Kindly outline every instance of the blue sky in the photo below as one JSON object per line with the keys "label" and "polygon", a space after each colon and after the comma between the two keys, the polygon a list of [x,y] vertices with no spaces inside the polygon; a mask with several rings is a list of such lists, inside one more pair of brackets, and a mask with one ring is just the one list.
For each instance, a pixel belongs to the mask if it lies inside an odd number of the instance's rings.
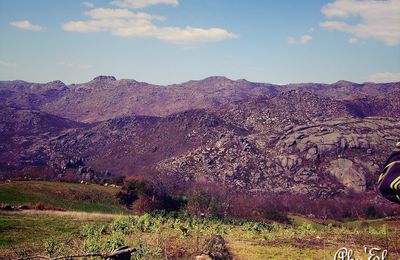
{"label": "blue sky", "polygon": [[341,79],[358,82],[373,81],[379,82],[400,81],[400,0],[306,0],[302,1],[288,0],[101,0],[87,1],[57,0],[0,0],[0,80],[20,79],[35,82],[46,82],[59,79],[67,83],[87,82],[97,75],[110,75],[158,84],[169,84],[221,74],[229,78],[272,83],[317,82],[331,83]]}

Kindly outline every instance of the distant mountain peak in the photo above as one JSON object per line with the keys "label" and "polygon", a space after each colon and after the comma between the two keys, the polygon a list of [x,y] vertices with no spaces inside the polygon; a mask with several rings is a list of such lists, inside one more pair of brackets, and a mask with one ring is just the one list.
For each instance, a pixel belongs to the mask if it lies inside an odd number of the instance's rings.
{"label": "distant mountain peak", "polygon": [[237,82],[250,83],[251,83],[251,82],[243,78],[244,79],[238,79]]}
{"label": "distant mountain peak", "polygon": [[358,84],[350,81],[342,80],[340,80],[335,83],[333,84],[346,85],[356,85]]}
{"label": "distant mountain peak", "polygon": [[208,77],[200,81],[232,81],[232,80],[224,76],[211,76],[209,77]]}
{"label": "distant mountain peak", "polygon": [[48,82],[47,85],[57,86],[60,87],[66,87],[65,83],[59,80],[55,80],[55,81]]}
{"label": "distant mountain peak", "polygon": [[113,76],[109,76],[101,75],[96,77],[92,80],[95,81],[116,81],[116,78]]}

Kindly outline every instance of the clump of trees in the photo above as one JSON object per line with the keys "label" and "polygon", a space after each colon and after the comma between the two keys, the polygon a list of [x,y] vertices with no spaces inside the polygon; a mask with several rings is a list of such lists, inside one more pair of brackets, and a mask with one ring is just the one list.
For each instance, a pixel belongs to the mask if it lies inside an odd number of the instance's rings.
{"label": "clump of trees", "polygon": [[299,214],[322,219],[331,219],[342,220],[378,218],[400,214],[400,209],[373,193],[365,194],[349,194],[345,197],[341,197],[329,199],[319,199],[311,198],[305,195],[279,194],[266,193],[260,194],[253,194],[227,188],[214,183],[194,183],[177,186],[175,181],[173,189],[164,183],[156,182],[142,178],[133,178],[125,180],[122,190],[117,195],[119,202],[138,213],[151,212],[158,209],[167,212],[174,211],[191,215],[224,218],[230,217],[238,219],[245,219],[259,221],[275,221],[283,223],[289,223],[288,213]]}
{"label": "clump of trees", "polygon": [[141,178],[133,178],[128,180],[127,180],[123,186],[121,191],[117,193],[117,197],[120,203],[124,205],[128,208],[132,209],[139,213],[150,212],[155,210],[176,211],[180,211],[185,202],[184,198],[177,196],[172,196],[162,191],[156,187],[152,183]]}

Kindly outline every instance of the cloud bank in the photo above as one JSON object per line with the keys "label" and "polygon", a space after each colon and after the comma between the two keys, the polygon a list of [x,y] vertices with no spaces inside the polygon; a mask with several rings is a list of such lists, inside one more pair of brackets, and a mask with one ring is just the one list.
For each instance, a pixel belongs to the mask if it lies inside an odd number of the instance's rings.
{"label": "cloud bank", "polygon": [[149,6],[163,4],[177,6],[178,4],[178,0],[119,0],[115,1],[112,1],[111,4],[115,6],[125,8],[136,9],[145,8]]}
{"label": "cloud bank", "polygon": [[25,30],[36,31],[41,31],[45,28],[39,25],[32,24],[30,21],[26,20],[20,20],[18,21],[14,21],[10,22],[10,25],[15,27],[19,29]]}
{"label": "cloud bank", "polygon": [[[134,12],[127,9],[101,8],[96,8],[83,13],[90,19],[79,21],[70,21],[62,25],[63,30],[71,32],[109,32],[113,35],[121,37],[142,38],[155,38],[177,44],[193,44],[219,41],[238,38],[239,36],[224,29],[220,28],[195,28],[188,26],[184,28],[178,27],[164,27],[156,25],[153,21],[165,21],[165,17],[150,14],[141,12]],[[139,3],[150,2],[162,2],[160,1],[123,1],[126,2],[135,2]]]}
{"label": "cloud bank", "polygon": [[83,4],[83,5],[87,7],[92,8],[95,6],[94,3],[86,1],[81,3]]}
{"label": "cloud bank", "polygon": [[296,39],[293,37],[288,37],[288,41],[287,39],[288,44],[293,45],[300,44],[304,45],[308,43],[308,42],[312,40],[313,37],[309,35],[304,35],[299,38],[300,39]]}
{"label": "cloud bank", "polygon": [[[330,20],[320,23],[321,27],[327,28],[344,32],[349,33],[357,37],[366,38],[370,38],[382,41],[389,46],[400,45],[400,0],[337,0],[334,2],[328,4],[321,9],[321,12]],[[354,23],[348,21],[355,18],[360,20]]]}

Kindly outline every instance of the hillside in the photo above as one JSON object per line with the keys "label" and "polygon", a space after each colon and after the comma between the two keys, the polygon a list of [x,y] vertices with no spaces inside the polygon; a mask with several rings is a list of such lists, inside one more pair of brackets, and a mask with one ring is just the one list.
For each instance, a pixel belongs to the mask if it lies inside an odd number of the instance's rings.
{"label": "hillside", "polygon": [[55,158],[63,154],[67,158],[72,156],[84,158],[87,165],[94,167],[103,171],[110,171],[114,173],[128,175],[141,175],[151,173],[158,162],[171,157],[179,155],[195,148],[216,142],[222,133],[231,132],[239,133],[243,130],[238,127],[226,123],[217,117],[203,110],[192,110],[162,118],[141,116],[125,117],[110,120],[99,124],[87,130],[83,129],[68,133],[52,140],[48,146],[50,157]]}
{"label": "hillside", "polygon": [[290,84],[283,86],[288,89],[293,90],[308,91],[320,95],[328,96],[335,99],[340,100],[351,100],[357,98],[368,96],[384,95],[395,90],[399,89],[399,82],[387,83],[379,83],[367,82],[359,84],[357,83],[341,80],[331,84],[308,83],[294,84]]}
{"label": "hillside", "polygon": [[0,110],[0,176],[3,171],[5,172],[10,169],[23,167],[25,165],[42,165],[47,163],[48,158],[40,150],[36,151],[35,155],[30,154],[29,147],[50,139],[54,137],[72,130],[86,128],[85,124],[76,122],[50,114],[42,112],[36,110],[22,109],[10,107],[2,107]]}
{"label": "hillside", "polygon": [[303,91],[291,90],[291,91],[270,95],[262,96],[254,98],[226,104],[219,107],[213,110],[216,114],[225,120],[241,126],[248,130],[257,132],[281,130],[291,125],[296,125],[309,123],[313,121],[323,121],[338,117],[352,117],[357,115],[353,111],[342,102],[331,98]]}
{"label": "hillside", "polygon": [[[191,110],[163,117],[139,116],[127,116],[69,130],[49,138],[37,138],[35,143],[18,147],[31,162],[41,161],[46,171],[55,171],[54,176],[78,180],[102,182],[102,178],[107,178],[111,175],[119,175],[142,176],[159,180],[170,179],[179,179],[180,184],[209,181],[225,185],[232,188],[254,193],[271,192],[277,193],[302,194],[313,197],[327,198],[344,195],[353,190],[357,192],[373,192],[376,175],[400,135],[400,126],[396,118],[362,117],[344,102],[307,92],[294,90],[230,103],[211,110]],[[15,168],[22,168],[27,161],[19,159],[15,161],[2,161]]]}
{"label": "hillside", "polygon": [[355,99],[351,101],[346,102],[349,109],[350,109],[360,116],[378,116],[385,117],[400,118],[400,90],[395,90],[397,91],[392,91],[387,93],[374,96],[369,96]]}
{"label": "hillside", "polygon": [[39,202],[42,202],[46,205],[50,205],[70,211],[91,212],[116,213],[123,213],[128,211],[123,206],[119,204],[116,198],[116,193],[121,189],[113,187],[106,187],[98,185],[88,185],[72,183],[33,181],[15,181],[8,183],[0,183],[0,203],[14,205],[25,205],[29,204],[34,205]]}
{"label": "hillside", "polygon": [[59,81],[42,84],[30,83],[22,81],[0,82],[0,106],[10,106],[40,110],[77,121],[88,122],[96,122],[123,116],[132,115],[164,116],[192,109],[214,108],[227,103],[243,100],[269,94],[274,94],[291,90],[306,91],[340,100],[350,100],[361,97],[384,94],[399,89],[400,83],[387,83],[383,84],[367,83],[360,84],[342,81],[331,84],[321,84],[313,83],[282,85],[277,85],[265,83],[256,83],[243,80],[233,80],[223,77],[210,77],[205,79],[166,86],[156,85],[124,79],[118,80],[111,76],[100,76],[87,83],[66,85]]}

